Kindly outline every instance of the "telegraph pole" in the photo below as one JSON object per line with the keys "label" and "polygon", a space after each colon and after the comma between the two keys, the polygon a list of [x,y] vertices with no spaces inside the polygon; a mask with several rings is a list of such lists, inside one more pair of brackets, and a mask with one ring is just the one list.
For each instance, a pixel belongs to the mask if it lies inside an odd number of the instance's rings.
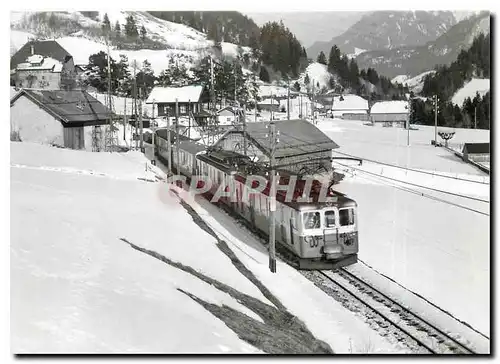
{"label": "telegraph pole", "polygon": [[274,106],[273,95],[271,91],[271,99],[270,97],[271,103],[271,122],[273,119],[273,104]]}
{"label": "telegraph pole", "polygon": [[143,128],[142,109],[142,90],[143,89],[139,88],[139,96],[140,100],[139,115],[140,135],[140,149],[142,153],[143,151]]}
{"label": "telegraph pole", "polygon": [[438,110],[438,100],[439,102],[437,95],[434,95],[435,105],[435,147],[437,147],[437,128],[438,122],[437,124]]}
{"label": "telegraph pole", "polygon": [[412,110],[412,100],[410,96],[409,100],[409,104],[408,108],[409,110],[408,117],[407,134],[407,146],[411,145],[410,144],[410,126]]}
{"label": "telegraph pole", "polygon": [[244,146],[243,144],[244,150],[244,154],[246,157],[247,153],[247,144],[246,133],[247,129],[246,120],[246,104],[243,104],[243,138]]}
{"label": "telegraph pole", "polygon": [[474,119],[475,125],[475,129],[477,129],[477,107],[476,105],[475,110]]}
{"label": "telegraph pole", "polygon": [[275,221],[276,199],[276,186],[275,163],[275,153],[276,145],[279,141],[275,128],[275,124],[272,120],[269,125],[270,131],[269,137],[270,137],[271,152],[270,153],[270,165],[271,169],[270,180],[270,205],[269,209],[270,213],[270,222],[269,245],[269,267],[271,272],[275,273],[276,271],[275,241]]}
{"label": "telegraph pole", "polygon": [[133,105],[134,113],[135,119],[134,117],[135,131],[135,149],[137,149],[138,145],[138,139],[137,141],[138,131],[138,124],[137,103],[137,91],[136,72],[137,62],[134,60],[132,65],[133,65],[134,80],[133,87],[133,94],[134,100]]}
{"label": "telegraph pole", "polygon": [[191,120],[191,112],[192,112],[190,99],[189,98],[188,105],[188,138],[190,139]]}
{"label": "telegraph pole", "polygon": [[211,56],[209,56],[210,62],[211,89],[212,107],[212,113],[211,118],[212,126],[209,126],[208,135],[208,143],[210,146],[210,139],[209,141],[210,131],[211,127],[215,125],[215,109],[216,107],[215,102],[214,81],[214,70],[213,61]]}
{"label": "telegraph pole", "polygon": [[167,160],[168,164],[168,172],[171,173],[172,173],[172,162],[171,157],[172,159],[171,144],[171,135],[170,122],[170,118],[167,114],[166,118],[167,120],[167,152],[168,156]]}
{"label": "telegraph pole", "polygon": [[287,120],[290,120],[290,82],[288,79],[287,99]]}
{"label": "telegraph pole", "polygon": [[314,95],[315,87],[314,80],[313,78],[312,91],[312,101],[311,99],[312,118],[313,123],[314,125],[315,117],[314,99]]}
{"label": "telegraph pole", "polygon": [[180,168],[179,149],[179,123],[178,116],[179,110],[178,103],[178,99],[176,98],[175,114],[176,124],[176,161],[177,163],[176,172],[178,176],[180,173]]}

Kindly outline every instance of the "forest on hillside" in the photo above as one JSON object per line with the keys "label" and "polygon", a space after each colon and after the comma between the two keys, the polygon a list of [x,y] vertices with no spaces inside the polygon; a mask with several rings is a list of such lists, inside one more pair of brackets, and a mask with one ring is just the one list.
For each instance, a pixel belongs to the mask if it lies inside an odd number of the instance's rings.
{"label": "forest on hillside", "polygon": [[413,103],[414,111],[412,116],[415,122],[432,125],[434,121],[434,107],[431,99],[434,95],[438,95],[438,125],[453,127],[490,129],[491,97],[490,91],[483,96],[477,94],[472,98],[465,99],[462,105],[454,105],[451,100],[456,91],[473,78],[491,78],[491,52],[490,35],[481,34],[474,39],[470,49],[460,51],[456,61],[447,66],[437,66],[434,74],[426,76],[422,92],[423,97],[428,97],[427,101],[420,99],[415,99]]}

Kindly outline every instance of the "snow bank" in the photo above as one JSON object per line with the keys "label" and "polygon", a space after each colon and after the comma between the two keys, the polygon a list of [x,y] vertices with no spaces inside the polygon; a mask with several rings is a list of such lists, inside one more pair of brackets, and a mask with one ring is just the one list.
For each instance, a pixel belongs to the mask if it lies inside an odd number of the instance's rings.
{"label": "snow bank", "polygon": [[461,107],[464,101],[470,96],[471,100],[475,97],[477,92],[482,98],[490,89],[490,79],[481,79],[473,78],[472,80],[465,84],[462,88],[457,91],[452,98],[452,103],[457,105]]}

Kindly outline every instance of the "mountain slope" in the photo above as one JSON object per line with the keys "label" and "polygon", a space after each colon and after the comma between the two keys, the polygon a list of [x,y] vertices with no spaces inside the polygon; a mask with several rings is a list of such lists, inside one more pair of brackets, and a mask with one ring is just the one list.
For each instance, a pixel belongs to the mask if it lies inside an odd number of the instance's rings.
{"label": "mountain slope", "polygon": [[310,11],[305,17],[303,12],[252,12],[246,13],[260,26],[270,21],[281,21],[292,31],[305,47],[309,47],[317,41],[327,41],[333,37],[341,34],[360,19],[367,12],[353,11]]}
{"label": "mountain slope", "polygon": [[332,39],[328,42],[316,42],[307,50],[308,56],[315,57],[322,51],[327,55],[332,46],[336,44],[340,48],[343,53],[349,54],[356,53],[356,49],[367,50],[391,49],[395,47],[407,45],[422,45],[429,41],[434,40],[445,32],[456,23],[453,13],[449,11],[435,11],[431,12],[423,11],[410,11],[406,12],[396,11],[377,11],[364,16],[344,33]]}
{"label": "mountain slope", "polygon": [[438,64],[448,64],[456,59],[461,50],[470,46],[475,36],[482,32],[488,33],[490,26],[490,12],[482,12],[463,20],[453,26],[445,33],[438,38],[423,45],[419,46],[407,46],[384,50],[378,50],[363,53],[357,56],[356,60],[361,69],[371,67],[387,77],[394,77],[398,75],[404,74],[413,76],[433,68]]}

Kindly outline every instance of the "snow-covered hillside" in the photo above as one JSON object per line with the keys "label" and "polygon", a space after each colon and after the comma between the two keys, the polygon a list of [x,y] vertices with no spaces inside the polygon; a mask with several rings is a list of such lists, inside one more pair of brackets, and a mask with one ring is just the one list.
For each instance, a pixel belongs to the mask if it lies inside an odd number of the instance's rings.
{"label": "snow-covered hillside", "polygon": [[[140,64],[147,59],[151,64],[154,72],[158,75],[161,71],[169,67],[172,61],[185,65],[188,69],[199,60],[209,54],[213,45],[213,41],[207,39],[207,35],[188,26],[159,19],[145,12],[133,11],[108,11],[99,13],[100,22],[83,16],[80,12],[60,12],[56,13],[58,17],[64,17],[74,19],[83,29],[68,36],[59,37],[54,39],[73,56],[76,64],[84,65],[88,64],[89,56],[102,51],[106,52],[107,48],[104,39],[87,34],[86,29],[95,30],[101,27],[104,14],[107,13],[112,26],[118,21],[123,29],[125,25],[127,15],[133,15],[139,28],[145,26],[148,38],[163,44],[165,49],[159,50],[142,49],[138,50],[120,50],[113,46],[109,47],[112,59],[119,60],[119,54],[126,55],[130,62],[136,61]],[[33,12],[11,14],[11,55],[26,42],[28,37],[35,37],[32,33],[25,32],[21,27],[37,30],[41,25],[29,23],[26,19]],[[230,57],[235,57],[238,53],[238,45],[224,42],[221,44],[223,54]],[[241,47],[243,53],[251,51],[248,47]]]}
{"label": "snow-covered hillside", "polygon": [[490,89],[490,79],[482,79],[474,78],[465,84],[461,89],[457,90],[452,99],[452,103],[457,105],[461,107],[465,99],[469,98],[474,99],[477,92],[482,98]]}
{"label": "snow-covered hillside", "polygon": [[423,84],[424,80],[427,75],[435,73],[435,72],[436,71],[432,70],[431,71],[427,71],[420,74],[414,77],[410,78],[409,76],[405,75],[399,75],[395,77],[391,80],[392,83],[396,82],[405,85],[407,85],[410,90],[417,94],[421,92],[423,88]]}

